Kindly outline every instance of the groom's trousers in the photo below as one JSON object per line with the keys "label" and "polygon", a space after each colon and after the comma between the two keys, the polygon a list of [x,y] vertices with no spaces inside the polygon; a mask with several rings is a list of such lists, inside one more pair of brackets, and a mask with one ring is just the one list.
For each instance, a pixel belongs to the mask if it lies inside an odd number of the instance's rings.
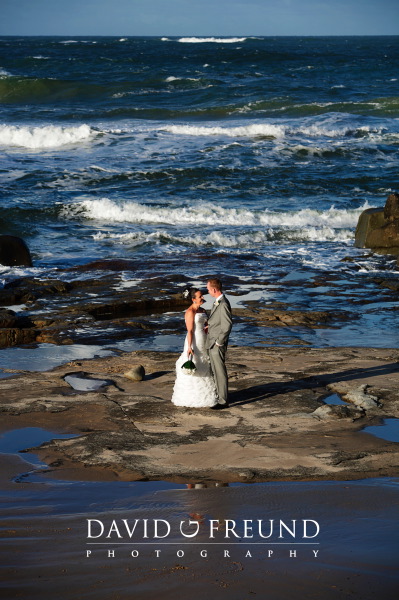
{"label": "groom's trousers", "polygon": [[218,397],[218,404],[226,404],[228,396],[228,378],[225,363],[226,346],[218,346],[214,343],[213,347],[208,350],[211,366],[215,381]]}

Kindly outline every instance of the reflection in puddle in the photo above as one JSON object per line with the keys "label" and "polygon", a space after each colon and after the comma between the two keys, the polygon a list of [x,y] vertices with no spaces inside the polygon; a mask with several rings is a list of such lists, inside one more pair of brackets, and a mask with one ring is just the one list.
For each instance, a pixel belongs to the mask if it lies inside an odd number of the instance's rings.
{"label": "reflection in puddle", "polygon": [[87,374],[83,372],[76,372],[78,373],[69,374],[65,375],[63,379],[76,391],[95,391],[110,385],[114,385],[114,382],[110,380],[104,380],[100,379],[92,378]]}
{"label": "reflection in puddle", "polygon": [[187,489],[199,489],[217,487],[229,487],[229,483],[217,482],[205,482],[201,483],[189,483],[185,485],[187,485]]}
{"label": "reflection in puddle", "polygon": [[339,397],[338,394],[333,394],[323,399],[323,401],[325,404],[337,406],[335,405],[347,405],[345,406],[349,405]]}
{"label": "reflection in puddle", "polygon": [[88,359],[96,357],[104,357],[113,354],[112,350],[107,350],[100,346],[92,345],[75,344],[71,345],[58,345],[47,343],[43,343],[34,346],[24,347],[11,347],[0,350],[0,368],[8,368],[12,365],[13,369],[24,371],[33,371],[42,372],[74,360],[84,359]]}
{"label": "reflection in puddle", "polygon": [[399,419],[395,418],[388,418],[384,419],[381,425],[365,427],[362,432],[368,433],[385,440],[395,442],[399,442]]}
{"label": "reflection in puddle", "polygon": [[[18,453],[23,452],[28,448],[40,446],[42,444],[56,438],[59,439],[67,439],[77,437],[77,434],[63,434],[51,432],[42,428],[34,427],[28,427],[9,431],[0,436],[0,453],[5,454],[18,455]],[[45,464],[40,461],[34,453],[25,453],[23,457],[22,457],[25,461],[37,466],[45,466]]]}

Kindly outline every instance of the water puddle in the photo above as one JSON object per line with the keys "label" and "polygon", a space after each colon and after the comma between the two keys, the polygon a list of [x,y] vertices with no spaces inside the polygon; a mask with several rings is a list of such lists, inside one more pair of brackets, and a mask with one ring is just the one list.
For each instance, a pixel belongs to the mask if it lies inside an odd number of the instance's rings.
{"label": "water puddle", "polygon": [[313,278],[315,274],[303,271],[293,271],[281,279],[282,282],[298,281],[303,280],[309,280]]}
{"label": "water puddle", "polygon": [[332,406],[342,405],[347,405],[345,406],[349,405],[339,397],[338,394],[333,394],[323,399],[323,402],[328,405],[334,405]]}
{"label": "water puddle", "polygon": [[395,442],[399,442],[399,419],[395,418],[388,418],[384,419],[380,425],[366,427],[361,431],[375,436],[385,440]]}
{"label": "water puddle", "polygon": [[14,369],[17,371],[46,371],[58,366],[74,360],[85,359],[108,356],[113,354],[112,350],[106,349],[100,346],[92,345],[75,344],[71,345],[58,345],[47,343],[43,343],[32,346],[12,347],[0,350],[0,369]]}
{"label": "water puddle", "polygon": [[39,460],[35,454],[29,452],[25,452],[26,449],[39,446],[44,443],[56,438],[59,439],[67,439],[77,437],[77,434],[61,434],[51,432],[42,428],[34,427],[28,427],[9,431],[0,436],[0,454],[17,455],[24,453],[21,458],[27,462],[37,467],[46,467],[47,465]]}
{"label": "water puddle", "polygon": [[100,389],[111,385],[115,385],[112,380],[104,380],[100,379],[92,378],[87,374],[83,372],[76,372],[78,373],[69,374],[65,375],[63,379],[75,390],[78,391],[88,392],[89,391],[96,391]]}

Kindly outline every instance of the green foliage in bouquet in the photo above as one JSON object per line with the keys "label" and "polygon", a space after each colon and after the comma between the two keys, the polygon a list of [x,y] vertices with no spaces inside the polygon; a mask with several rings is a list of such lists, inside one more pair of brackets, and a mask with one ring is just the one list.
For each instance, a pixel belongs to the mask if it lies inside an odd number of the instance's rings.
{"label": "green foliage in bouquet", "polygon": [[196,367],[194,363],[191,359],[189,359],[181,367],[186,374],[188,374],[193,375],[196,371]]}

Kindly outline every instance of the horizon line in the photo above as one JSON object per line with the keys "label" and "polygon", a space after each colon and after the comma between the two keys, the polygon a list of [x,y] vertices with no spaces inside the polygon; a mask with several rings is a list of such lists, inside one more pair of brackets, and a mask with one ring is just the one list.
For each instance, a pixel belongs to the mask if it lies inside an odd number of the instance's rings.
{"label": "horizon line", "polygon": [[244,34],[172,34],[139,35],[137,34],[124,34],[120,33],[116,34],[34,34],[2,34],[0,31],[0,37],[88,37],[116,37],[139,38],[157,38],[161,37],[179,38],[183,37],[202,38],[223,38],[242,37],[256,39],[282,37],[298,38],[303,37],[317,38],[324,37],[399,37],[399,34],[372,34],[368,33],[360,34],[266,34],[264,35]]}

